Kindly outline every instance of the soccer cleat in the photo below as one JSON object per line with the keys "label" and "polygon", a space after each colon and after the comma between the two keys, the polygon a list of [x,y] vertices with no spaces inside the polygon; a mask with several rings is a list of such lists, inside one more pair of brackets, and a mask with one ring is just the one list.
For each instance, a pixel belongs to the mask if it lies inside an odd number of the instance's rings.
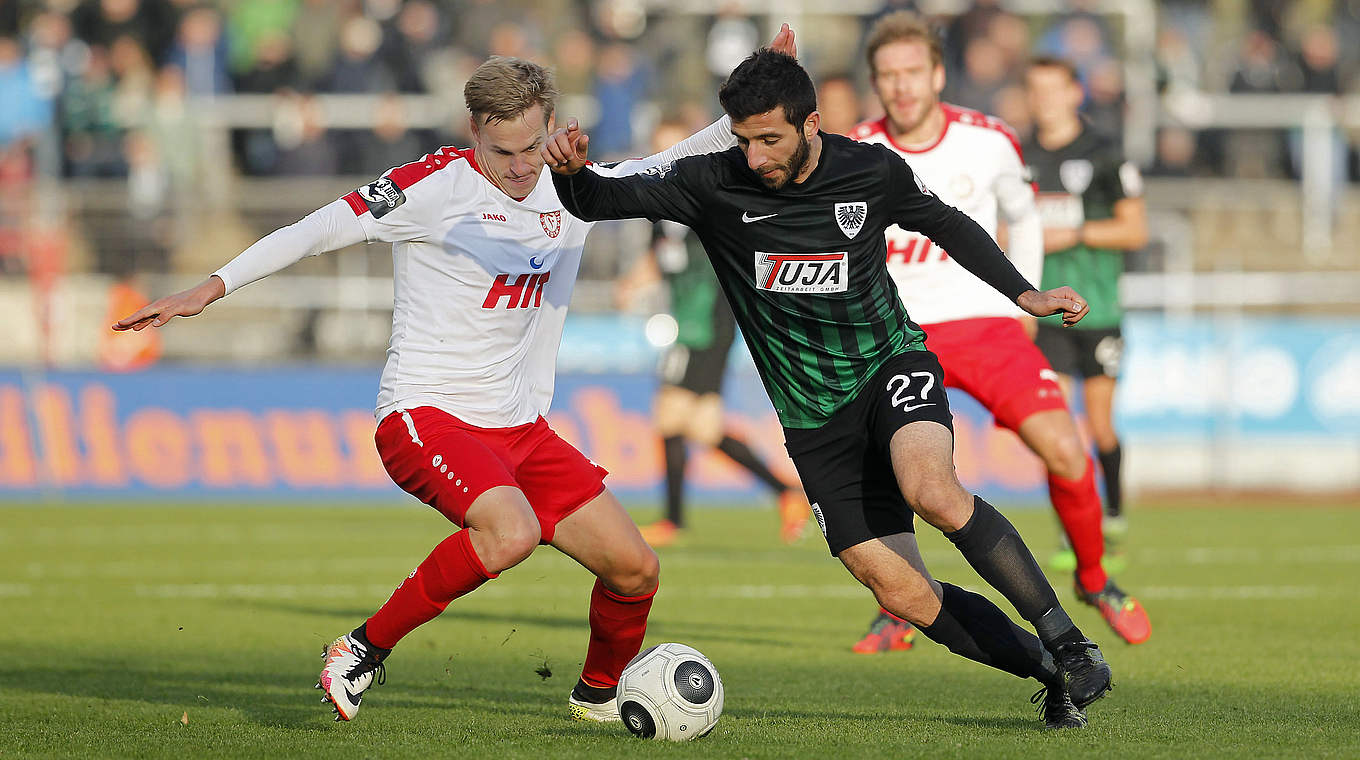
{"label": "soccer cleat", "polygon": [[639,527],[639,532],[647,543],[654,548],[670,546],[677,540],[682,530],[673,521],[663,519],[648,525]]}
{"label": "soccer cleat", "polygon": [[[1056,572],[1074,572],[1077,568],[1077,559],[1072,549],[1065,544],[1049,557],[1049,568]],[[1101,564],[1107,574],[1117,574],[1126,569],[1127,561],[1122,551],[1118,552],[1112,551],[1107,542],[1105,552],[1102,557]]]}
{"label": "soccer cleat", "polygon": [[1111,629],[1129,644],[1139,644],[1150,638],[1150,622],[1146,613],[1138,601],[1120,590],[1111,579],[1102,590],[1095,592],[1085,592],[1078,583],[1076,590],[1079,598],[1086,603],[1097,608]]}
{"label": "soccer cleat", "polygon": [[1107,550],[1121,545],[1127,537],[1129,528],[1127,520],[1123,515],[1106,515],[1102,519],[1102,532]]}
{"label": "soccer cleat", "polygon": [[1076,708],[1083,709],[1110,691],[1112,674],[1097,645],[1089,639],[1060,645],[1053,653],[1056,663],[1063,676],[1067,694]]}
{"label": "soccer cleat", "polygon": [[[586,686],[580,681],[571,692],[568,702],[572,720],[604,723],[619,722],[621,719],[616,697],[616,688],[602,689]],[[608,697],[602,701],[591,701],[604,695]]]}
{"label": "soccer cleat", "polygon": [[1103,568],[1110,574],[1120,574],[1127,566],[1127,558],[1125,549],[1128,530],[1128,523],[1126,518],[1121,515],[1104,515],[1102,523],[1102,529],[1104,541],[1104,555],[1102,561]]}
{"label": "soccer cleat", "polygon": [[1071,548],[1064,546],[1055,552],[1049,559],[1049,565],[1052,570],[1059,572],[1071,572],[1076,569],[1077,563],[1075,554]]}
{"label": "soccer cleat", "polygon": [[804,534],[811,511],[808,500],[802,492],[796,489],[791,488],[783,491],[778,498],[778,509],[781,521],[781,540],[788,545],[797,542]]}
{"label": "soccer cleat", "polygon": [[861,654],[871,654],[895,651],[905,651],[913,648],[917,630],[912,624],[901,620],[881,610],[864,637],[851,648],[853,652]]}
{"label": "soccer cleat", "polygon": [[1036,705],[1036,711],[1043,715],[1046,729],[1085,728],[1088,722],[1085,712],[1075,706],[1067,692],[1063,689],[1044,686],[1030,698],[1031,703]]}
{"label": "soccer cleat", "polygon": [[351,721],[357,713],[364,693],[375,681],[380,685],[385,683],[385,667],[381,661],[391,650],[382,650],[361,641],[351,633],[342,635],[329,645],[323,652],[323,668],[316,686],[323,691],[322,703],[330,702],[336,714],[336,721]]}

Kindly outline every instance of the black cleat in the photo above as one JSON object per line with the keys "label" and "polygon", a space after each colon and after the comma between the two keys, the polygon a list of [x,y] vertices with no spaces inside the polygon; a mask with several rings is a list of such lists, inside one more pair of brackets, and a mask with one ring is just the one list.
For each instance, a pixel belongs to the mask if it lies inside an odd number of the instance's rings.
{"label": "black cleat", "polygon": [[1065,686],[1072,703],[1079,709],[1083,709],[1103,696],[1112,688],[1111,680],[1112,676],[1111,670],[1096,644],[1088,639],[1062,645],[1053,653],[1058,667],[1062,673]]}
{"label": "black cleat", "polygon": [[1046,729],[1053,730],[1086,727],[1088,722],[1085,712],[1075,706],[1066,691],[1045,686],[1031,697],[1031,703],[1036,705],[1036,711],[1043,715]]}

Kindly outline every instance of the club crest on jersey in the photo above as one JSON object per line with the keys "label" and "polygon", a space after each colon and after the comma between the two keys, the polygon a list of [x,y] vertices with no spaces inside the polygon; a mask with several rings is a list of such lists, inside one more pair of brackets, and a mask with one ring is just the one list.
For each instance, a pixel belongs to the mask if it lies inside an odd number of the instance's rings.
{"label": "club crest on jersey", "polygon": [[388,177],[382,177],[374,182],[359,188],[358,193],[367,205],[373,217],[377,220],[404,203],[406,198],[401,189]]}
{"label": "club crest on jersey", "polygon": [[852,202],[835,204],[835,218],[840,229],[848,238],[853,239],[863,226],[867,217],[867,202]]}
{"label": "club crest on jersey", "polygon": [[846,292],[848,288],[848,252],[808,253],[773,253],[756,251],[755,256],[755,282],[757,289],[775,292],[796,293],[827,293]]}
{"label": "club crest on jersey", "polygon": [[662,179],[674,169],[674,161],[669,161],[658,165],[650,167],[641,172],[642,175],[652,177],[656,179]]}
{"label": "club crest on jersey", "polygon": [[1089,187],[1092,180],[1094,171],[1092,162],[1084,159],[1075,159],[1062,162],[1059,167],[1059,178],[1064,188],[1071,194],[1080,195]]}
{"label": "club crest on jersey", "polygon": [[561,230],[561,211],[554,211],[547,213],[539,213],[540,223],[546,235],[550,238],[556,238],[559,234]]}

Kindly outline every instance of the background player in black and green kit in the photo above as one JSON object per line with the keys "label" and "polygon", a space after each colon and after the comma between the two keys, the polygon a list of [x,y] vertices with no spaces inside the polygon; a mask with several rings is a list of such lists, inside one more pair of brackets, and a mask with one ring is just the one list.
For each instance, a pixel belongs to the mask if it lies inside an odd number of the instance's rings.
{"label": "background player in black and green kit", "polygon": [[[925,346],[924,334],[907,316],[886,268],[885,228],[894,223],[927,234],[962,265],[1037,317],[1061,312],[1069,324],[1080,320],[1086,305],[1070,287],[1040,293],[1018,274],[987,234],[965,215],[935,198],[903,161],[886,149],[819,132],[814,85],[804,70],[789,56],[762,49],[735,69],[718,94],[739,141],[736,149],[674,162],[632,179],[610,180],[585,169],[585,136],[561,129],[548,140],[543,152],[564,207],[584,219],[644,217],[671,219],[691,226],[705,245],[785,431],[786,442],[831,551],[891,611],[959,655],[1044,684],[1042,710],[1048,727],[1085,726],[1083,708],[1108,691],[1111,671],[1097,648],[1072,622],[1014,526],[991,505],[961,488],[954,471],[952,423],[939,364]],[[1014,623],[987,598],[930,577],[913,534],[914,513],[944,532],[984,580],[997,589],[1038,632],[1038,637]]]}
{"label": "background player in black and green kit", "polygon": [[[653,402],[653,422],[663,442],[665,517],[640,529],[645,540],[655,548],[672,544],[685,526],[684,486],[689,440],[715,448],[748,471],[777,494],[782,539],[789,544],[803,535],[810,509],[800,487],[783,482],[749,446],[726,428],[721,394],[728,358],[737,333],[735,319],[722,293],[714,270],[696,235],[687,226],[671,221],[654,222],[651,246],[620,281],[618,293],[621,306],[626,306],[637,292],[661,279],[666,285],[669,310],[677,325],[676,341],[664,352],[659,365],[660,384]],[[689,135],[689,129],[681,123],[662,122],[653,135],[653,147],[662,152]]]}
{"label": "background player in black and green kit", "polygon": [[[1061,378],[1069,398],[1080,381],[1087,417],[1098,452],[1106,491],[1104,524],[1108,554],[1126,533],[1120,472],[1123,453],[1113,423],[1113,401],[1124,347],[1120,324],[1123,315],[1117,285],[1124,268],[1124,254],[1145,246],[1148,234],[1140,171],[1126,160],[1116,141],[1091,129],[1078,112],[1085,96],[1074,66],[1060,59],[1044,57],[1033,60],[1025,75],[1026,91],[1036,130],[1022,149],[1038,189],[1038,208],[1044,221],[1045,261],[1041,286],[1063,283],[1078,289],[1089,301],[1090,312],[1080,325],[1068,331],[1049,320],[1040,321],[1036,342]],[[1058,565],[1065,565],[1071,558],[1060,554]]]}

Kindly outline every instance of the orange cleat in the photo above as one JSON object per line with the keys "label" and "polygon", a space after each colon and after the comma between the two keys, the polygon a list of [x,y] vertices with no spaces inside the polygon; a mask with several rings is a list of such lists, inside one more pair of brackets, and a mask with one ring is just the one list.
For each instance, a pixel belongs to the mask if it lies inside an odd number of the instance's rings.
{"label": "orange cleat", "polygon": [[1151,630],[1150,622],[1146,613],[1138,601],[1121,590],[1111,581],[1107,581],[1105,588],[1097,592],[1086,592],[1078,586],[1077,591],[1080,599],[1098,610],[1112,630],[1129,644],[1137,644],[1145,642],[1150,636]]}
{"label": "orange cleat", "polygon": [[640,526],[639,531],[646,542],[654,548],[666,547],[674,544],[681,532],[680,528],[670,520],[664,519],[645,526]]}
{"label": "orange cleat", "polygon": [[910,623],[902,620],[881,609],[879,614],[871,624],[870,628],[863,638],[852,647],[853,652],[861,654],[871,654],[910,650],[913,646],[918,630]]}
{"label": "orange cleat", "polygon": [[778,498],[778,509],[781,521],[781,538],[785,544],[793,544],[803,537],[811,511],[809,504],[805,496],[801,491],[794,489],[785,489]]}

